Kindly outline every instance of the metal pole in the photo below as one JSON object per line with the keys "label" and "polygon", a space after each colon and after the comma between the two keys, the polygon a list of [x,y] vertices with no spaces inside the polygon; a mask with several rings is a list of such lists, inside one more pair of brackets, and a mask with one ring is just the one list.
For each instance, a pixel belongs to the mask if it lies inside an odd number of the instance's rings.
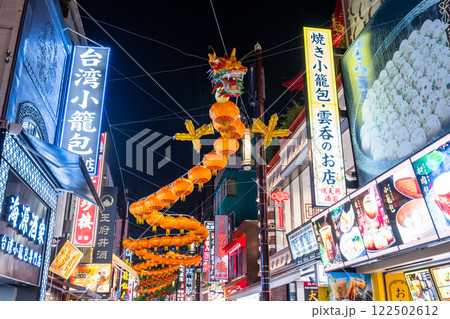
{"label": "metal pole", "polygon": [[[261,288],[260,301],[270,301],[270,281],[269,260],[268,235],[267,201],[268,201],[266,189],[266,156],[264,147],[262,142],[264,138],[262,134],[258,133],[257,136],[257,144],[259,157],[258,161],[258,166],[259,200],[260,228],[260,247],[261,269]],[[256,62],[256,86],[258,107],[257,110],[257,115],[260,120],[264,122],[264,99],[263,74],[261,52],[261,47],[259,43],[255,44]]]}

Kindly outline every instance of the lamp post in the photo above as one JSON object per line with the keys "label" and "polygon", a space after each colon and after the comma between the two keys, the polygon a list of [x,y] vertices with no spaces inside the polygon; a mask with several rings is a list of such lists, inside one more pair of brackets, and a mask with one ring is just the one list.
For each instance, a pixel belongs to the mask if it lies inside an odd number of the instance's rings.
{"label": "lamp post", "polygon": [[[268,237],[268,227],[267,206],[268,198],[266,190],[266,156],[264,147],[262,142],[264,138],[262,134],[258,132],[257,137],[258,156],[259,154],[257,174],[259,185],[259,200],[260,234],[261,281],[261,288],[260,301],[270,301],[270,281],[269,260]],[[255,75],[256,83],[257,101],[258,105],[257,110],[257,116],[264,124],[264,100],[263,75],[261,51],[261,47],[259,43],[255,44],[256,62],[256,70]]]}

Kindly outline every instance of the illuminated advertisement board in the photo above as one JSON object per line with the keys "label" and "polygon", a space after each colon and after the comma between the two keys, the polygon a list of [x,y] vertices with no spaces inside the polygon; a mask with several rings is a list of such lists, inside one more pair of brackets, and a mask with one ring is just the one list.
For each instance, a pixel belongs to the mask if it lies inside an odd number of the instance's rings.
{"label": "illuminated advertisement board", "polygon": [[111,270],[111,264],[86,264],[82,265],[78,265],[75,269],[70,277],[70,283],[87,288],[95,292],[100,293],[109,293],[110,288]]}
{"label": "illuminated advertisement board", "polygon": [[445,58],[450,52],[447,44],[448,18],[444,16],[447,9],[440,11],[440,0],[385,0],[380,7],[345,54],[341,60],[341,67],[354,154],[360,185],[363,185],[395,166],[426,146],[450,132],[450,113],[448,101],[448,86],[450,82]]}
{"label": "illuminated advertisement board", "polygon": [[319,248],[319,252],[321,257],[323,266],[326,271],[329,271],[333,269],[338,268],[343,266],[343,262],[341,254],[338,248],[337,241],[329,214],[329,210],[325,210],[325,211],[315,216],[311,219]]}
{"label": "illuminated advertisement board", "polygon": [[314,191],[312,193],[314,207],[328,207],[342,198],[346,195],[345,175],[343,158],[337,94],[331,30],[327,29],[304,28],[304,33],[308,106],[308,118],[311,140],[311,150]]}
{"label": "illuminated advertisement board", "polygon": [[415,173],[429,211],[434,222],[434,225],[440,238],[450,237],[450,149],[450,134],[431,145],[411,158]]}
{"label": "illuminated advertisement board", "polygon": [[357,190],[350,195],[356,217],[366,250],[369,258],[373,258],[399,250],[396,242],[389,219],[385,212],[383,204],[375,182],[371,182],[366,186]]}
{"label": "illuminated advertisement board", "polygon": [[214,234],[214,280],[228,280],[228,256],[224,249],[224,248],[228,242],[228,215],[215,215],[214,224],[215,229]]}
{"label": "illuminated advertisement board", "polygon": [[449,301],[450,299],[450,265],[446,265],[444,266],[443,266],[432,268],[430,270],[433,278],[441,300]]}
{"label": "illuminated advertisement board", "polygon": [[[78,199],[76,215],[74,226],[74,229],[72,237],[72,242],[77,246],[91,247],[94,245],[96,225],[97,225],[97,206],[90,202],[84,199],[80,198]],[[99,160],[99,173],[101,173],[102,168],[103,152],[106,139],[106,133],[102,133],[101,138]],[[91,180],[96,191],[99,193],[99,189],[101,182],[98,175],[94,176],[91,176]]]}
{"label": "illuminated advertisement board", "polygon": [[372,283],[370,275],[358,274],[354,273],[342,272],[332,272],[328,274],[328,285],[330,292],[330,301],[373,301],[373,292]]}
{"label": "illuminated advertisement board", "polygon": [[400,249],[418,245],[438,239],[433,223],[410,161],[402,163],[376,180],[385,210],[390,222],[394,234]]}
{"label": "illuminated advertisement board", "polygon": [[432,279],[430,271],[427,269],[420,269],[409,272],[404,273],[409,290],[414,301],[434,301],[439,300],[438,294],[435,286]]}
{"label": "illuminated advertisement board", "polygon": [[47,217],[49,209],[22,180],[13,170],[9,170],[4,197],[4,202],[1,210],[0,223],[0,276],[10,278],[36,286],[40,285],[41,270],[44,263],[44,254],[47,241],[48,223]]}
{"label": "illuminated advertisement board", "polygon": [[349,198],[348,198],[329,208],[329,219],[331,223],[336,241],[337,250],[339,250],[341,254],[343,262],[348,265],[363,261],[368,259],[360,230],[359,229],[356,216],[351,202]]}
{"label": "illuminated advertisement board", "polygon": [[69,81],[65,113],[61,139],[61,147],[81,156],[84,160],[89,174],[94,176],[97,174],[99,149],[100,145],[100,134],[104,95],[110,49],[102,47],[80,46],[74,46],[73,57]]}
{"label": "illuminated advertisement board", "polygon": [[67,280],[81,259],[84,254],[74,246],[68,241],[66,241],[61,249],[58,253],[50,266],[49,270]]}
{"label": "illuminated advertisement board", "polygon": [[318,246],[312,223],[309,222],[303,225],[302,225],[286,235],[289,246],[291,253],[292,259],[295,260],[298,258],[302,258],[319,250],[319,246]]}

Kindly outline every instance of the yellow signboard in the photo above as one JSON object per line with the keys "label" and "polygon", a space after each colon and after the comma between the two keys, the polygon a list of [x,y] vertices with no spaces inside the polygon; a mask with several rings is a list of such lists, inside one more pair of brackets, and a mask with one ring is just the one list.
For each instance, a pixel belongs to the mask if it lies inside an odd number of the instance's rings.
{"label": "yellow signboard", "polygon": [[318,290],[319,301],[330,301],[330,297],[329,290],[328,286],[320,286],[319,285]]}
{"label": "yellow signboard", "polygon": [[69,278],[69,277],[81,259],[84,254],[74,246],[68,241],[66,241],[62,248],[58,253],[51,265],[49,270],[65,279]]}
{"label": "yellow signboard", "polygon": [[311,138],[311,150],[314,180],[314,202],[316,207],[328,207],[338,201],[346,195],[345,176],[340,127],[339,112],[333,54],[331,30],[304,27],[304,32],[308,105],[308,115]]}
{"label": "yellow signboard", "polygon": [[402,273],[395,273],[393,274],[385,274],[386,289],[388,301],[412,301],[411,295],[410,295],[406,280]]}
{"label": "yellow signboard", "polygon": [[75,270],[70,277],[70,283],[80,286],[85,287],[95,292],[100,293],[109,293],[110,288],[111,270],[111,264],[86,264],[77,266]]}

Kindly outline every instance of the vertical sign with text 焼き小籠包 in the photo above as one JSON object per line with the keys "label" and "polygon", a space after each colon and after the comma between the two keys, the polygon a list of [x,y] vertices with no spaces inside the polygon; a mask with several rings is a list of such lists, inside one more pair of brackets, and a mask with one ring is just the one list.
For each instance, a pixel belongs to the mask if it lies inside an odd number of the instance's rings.
{"label": "vertical sign with text \u713c\u304d\u5c0f\u7c60\u5305", "polygon": [[308,106],[308,116],[311,140],[311,151],[314,186],[313,199],[314,207],[328,207],[342,198],[346,195],[345,175],[339,117],[339,113],[333,55],[331,30],[305,27],[304,32]]}

